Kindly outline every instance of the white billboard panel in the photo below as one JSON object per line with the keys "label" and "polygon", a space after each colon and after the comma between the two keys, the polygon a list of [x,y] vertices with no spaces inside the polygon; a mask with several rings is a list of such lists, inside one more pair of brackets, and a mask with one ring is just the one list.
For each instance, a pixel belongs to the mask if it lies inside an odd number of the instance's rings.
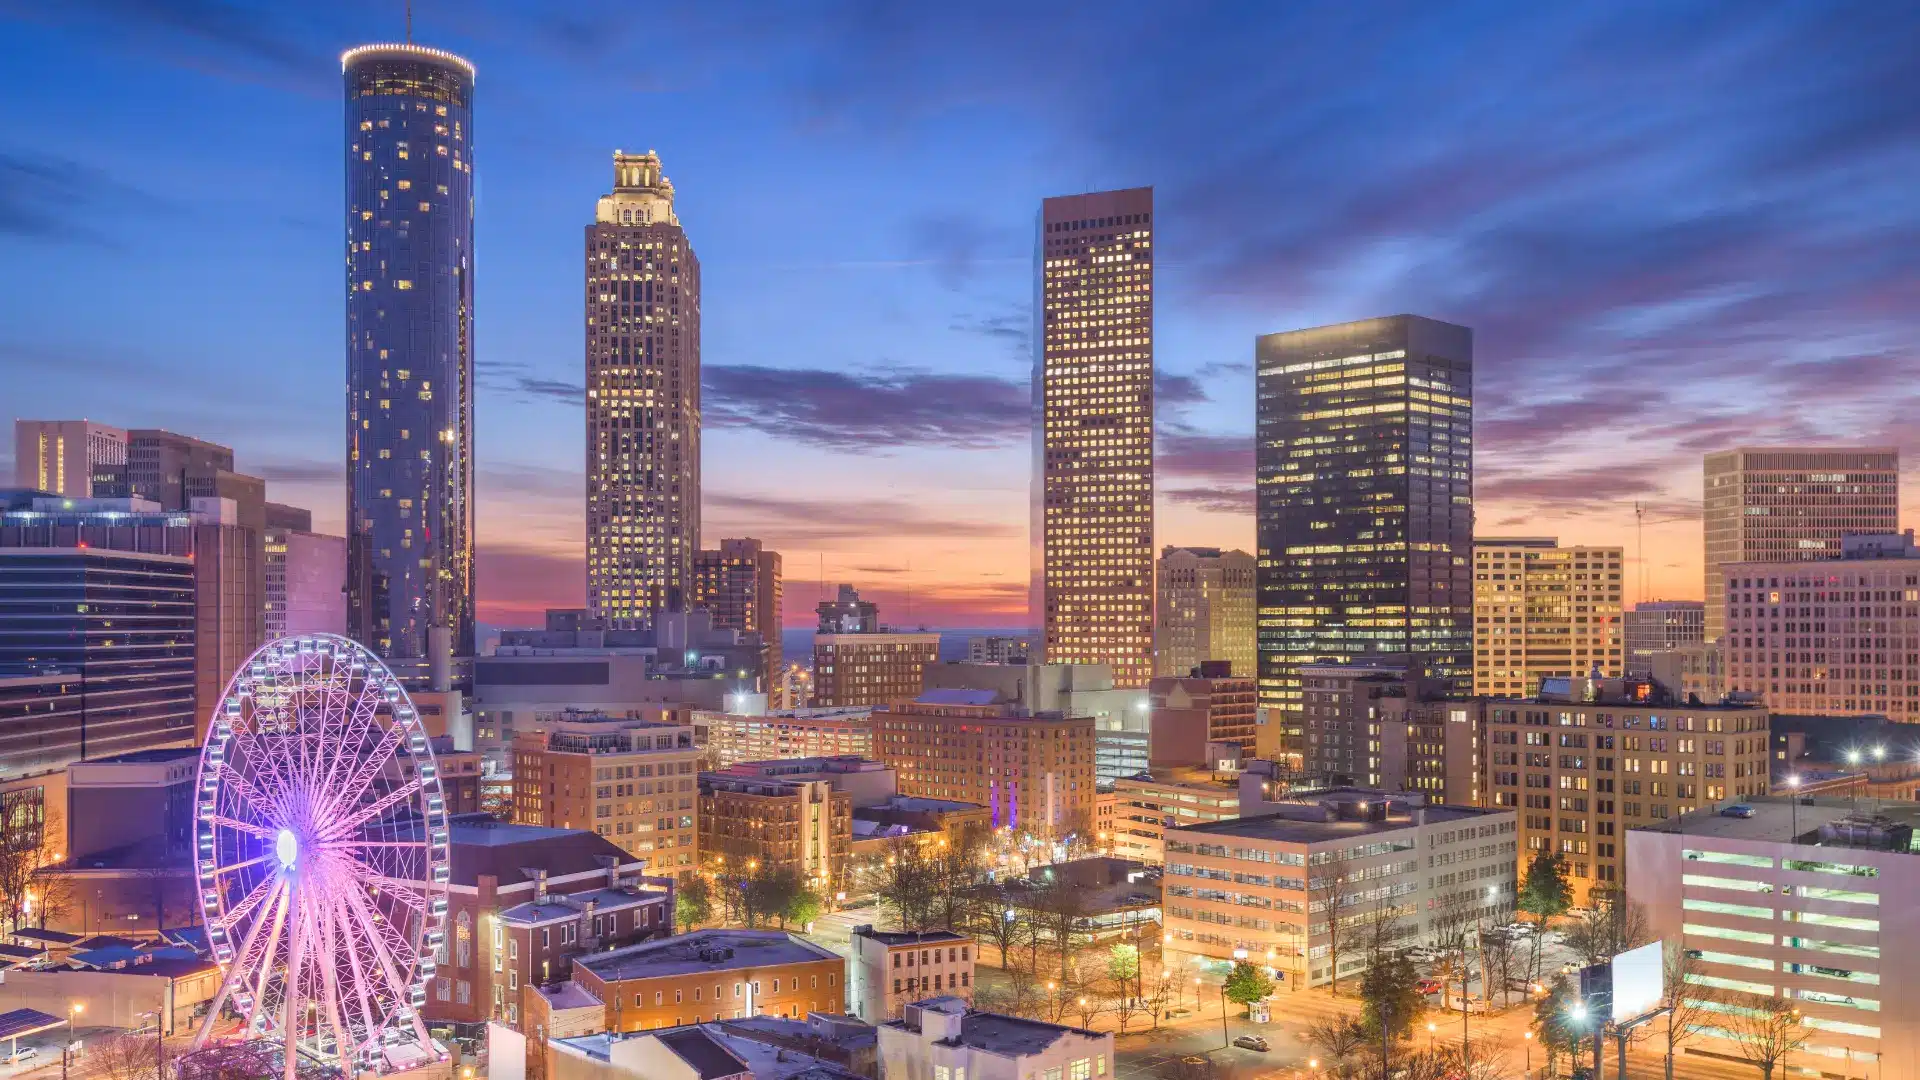
{"label": "white billboard panel", "polygon": [[1659,1008],[1664,998],[1664,952],[1662,942],[1657,941],[1617,955],[1611,960],[1612,1002],[1610,1019],[1616,1023],[1632,1020]]}

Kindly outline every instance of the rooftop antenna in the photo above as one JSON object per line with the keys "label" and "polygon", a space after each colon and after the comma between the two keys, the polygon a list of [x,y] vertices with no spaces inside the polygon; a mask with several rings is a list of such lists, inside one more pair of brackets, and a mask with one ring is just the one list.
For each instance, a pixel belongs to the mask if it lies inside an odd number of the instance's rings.
{"label": "rooftop antenna", "polygon": [[412,0],[407,0],[405,7],[405,39],[407,44],[411,44],[412,36]]}

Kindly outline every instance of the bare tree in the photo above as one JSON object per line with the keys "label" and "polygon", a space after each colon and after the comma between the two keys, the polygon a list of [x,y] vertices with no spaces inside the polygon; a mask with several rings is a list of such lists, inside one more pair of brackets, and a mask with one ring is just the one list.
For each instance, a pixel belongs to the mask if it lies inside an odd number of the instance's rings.
{"label": "bare tree", "polygon": [[158,1039],[130,1033],[119,1033],[89,1040],[86,1049],[90,1075],[107,1080],[151,1080],[159,1073]]}
{"label": "bare tree", "polygon": [[20,926],[35,875],[48,861],[45,843],[44,814],[45,803],[43,788],[23,788],[0,794],[0,905],[4,905],[5,924],[10,928]]}
{"label": "bare tree", "polygon": [[1775,1069],[1807,1044],[1808,1031],[1798,1010],[1786,999],[1741,995],[1737,1009],[1728,1014],[1724,1025],[1740,1057],[1759,1070],[1764,1080],[1772,1080]]}
{"label": "bare tree", "polygon": [[1630,901],[1617,890],[1592,896],[1591,906],[1580,914],[1565,932],[1568,945],[1576,951],[1587,965],[1593,965],[1650,942],[1652,938],[1645,907]]}
{"label": "bare tree", "polygon": [[1370,1044],[1370,1036],[1364,1025],[1350,1017],[1336,1016],[1318,1019],[1309,1023],[1303,1034],[1304,1040],[1320,1051],[1325,1060],[1324,1072],[1333,1076],[1343,1077],[1352,1075],[1355,1061]]}
{"label": "bare tree", "polygon": [[1175,985],[1173,973],[1165,968],[1158,968],[1155,973],[1143,983],[1142,1004],[1151,1015],[1153,1027],[1157,1030],[1172,1000]]}
{"label": "bare tree", "polygon": [[971,923],[981,901],[977,886],[985,868],[985,853],[990,834],[984,826],[973,822],[940,842],[940,846],[930,859],[935,888],[929,907],[929,921],[945,929],[956,931],[964,929]]}
{"label": "bare tree", "polygon": [[1441,986],[1443,1011],[1451,1011],[1454,986],[1457,982],[1463,1001],[1467,996],[1467,987],[1471,980],[1471,969],[1467,935],[1461,930],[1447,931],[1438,944],[1440,956],[1431,973]]}
{"label": "bare tree", "polygon": [[1511,937],[1503,932],[1489,935],[1481,935],[1480,953],[1485,994],[1490,1004],[1495,1000],[1492,996],[1497,986],[1500,994],[1499,1001],[1504,1002],[1508,995],[1511,983],[1520,973],[1523,961]]}
{"label": "bare tree", "polygon": [[1044,941],[1057,955],[1061,984],[1069,982],[1072,959],[1086,936],[1087,910],[1086,898],[1080,890],[1063,881],[1056,881],[1034,893],[1030,901],[1036,941]]}
{"label": "bare tree", "polygon": [[1664,1037],[1664,1068],[1666,1080],[1672,1080],[1675,1056],[1683,1046],[1697,1036],[1709,1017],[1718,1015],[1709,1008],[1719,1001],[1720,993],[1716,988],[1692,983],[1689,978],[1699,969],[1699,961],[1677,941],[1667,941],[1664,950],[1664,994],[1662,1003],[1667,1009]]}
{"label": "bare tree", "polygon": [[1309,923],[1315,914],[1325,917],[1330,977],[1330,990],[1333,996],[1339,996],[1340,961],[1344,949],[1342,911],[1356,900],[1353,884],[1350,880],[1350,861],[1343,855],[1337,855],[1320,866],[1316,875],[1309,866],[1308,890],[1309,894]]}
{"label": "bare tree", "polygon": [[916,839],[902,837],[889,842],[876,891],[882,906],[894,911],[903,930],[916,932],[928,929],[932,923],[940,886],[940,868],[925,853]]}

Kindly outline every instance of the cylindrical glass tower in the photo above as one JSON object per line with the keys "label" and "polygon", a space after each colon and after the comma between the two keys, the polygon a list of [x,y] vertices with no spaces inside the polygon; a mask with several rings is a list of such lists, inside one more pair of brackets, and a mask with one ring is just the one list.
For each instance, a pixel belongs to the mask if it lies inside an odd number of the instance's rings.
{"label": "cylindrical glass tower", "polygon": [[470,111],[475,72],[470,62],[450,53],[408,43],[357,47],[343,54],[346,124],[349,632],[385,659],[430,658],[440,651],[470,657],[474,646],[473,569],[473,140]]}

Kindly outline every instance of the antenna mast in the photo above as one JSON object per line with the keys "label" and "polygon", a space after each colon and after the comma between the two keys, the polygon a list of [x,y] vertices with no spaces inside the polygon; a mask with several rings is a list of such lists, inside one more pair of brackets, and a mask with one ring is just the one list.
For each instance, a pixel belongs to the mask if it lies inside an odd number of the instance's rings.
{"label": "antenna mast", "polygon": [[405,39],[407,44],[411,44],[412,38],[412,0],[406,0],[405,7]]}

